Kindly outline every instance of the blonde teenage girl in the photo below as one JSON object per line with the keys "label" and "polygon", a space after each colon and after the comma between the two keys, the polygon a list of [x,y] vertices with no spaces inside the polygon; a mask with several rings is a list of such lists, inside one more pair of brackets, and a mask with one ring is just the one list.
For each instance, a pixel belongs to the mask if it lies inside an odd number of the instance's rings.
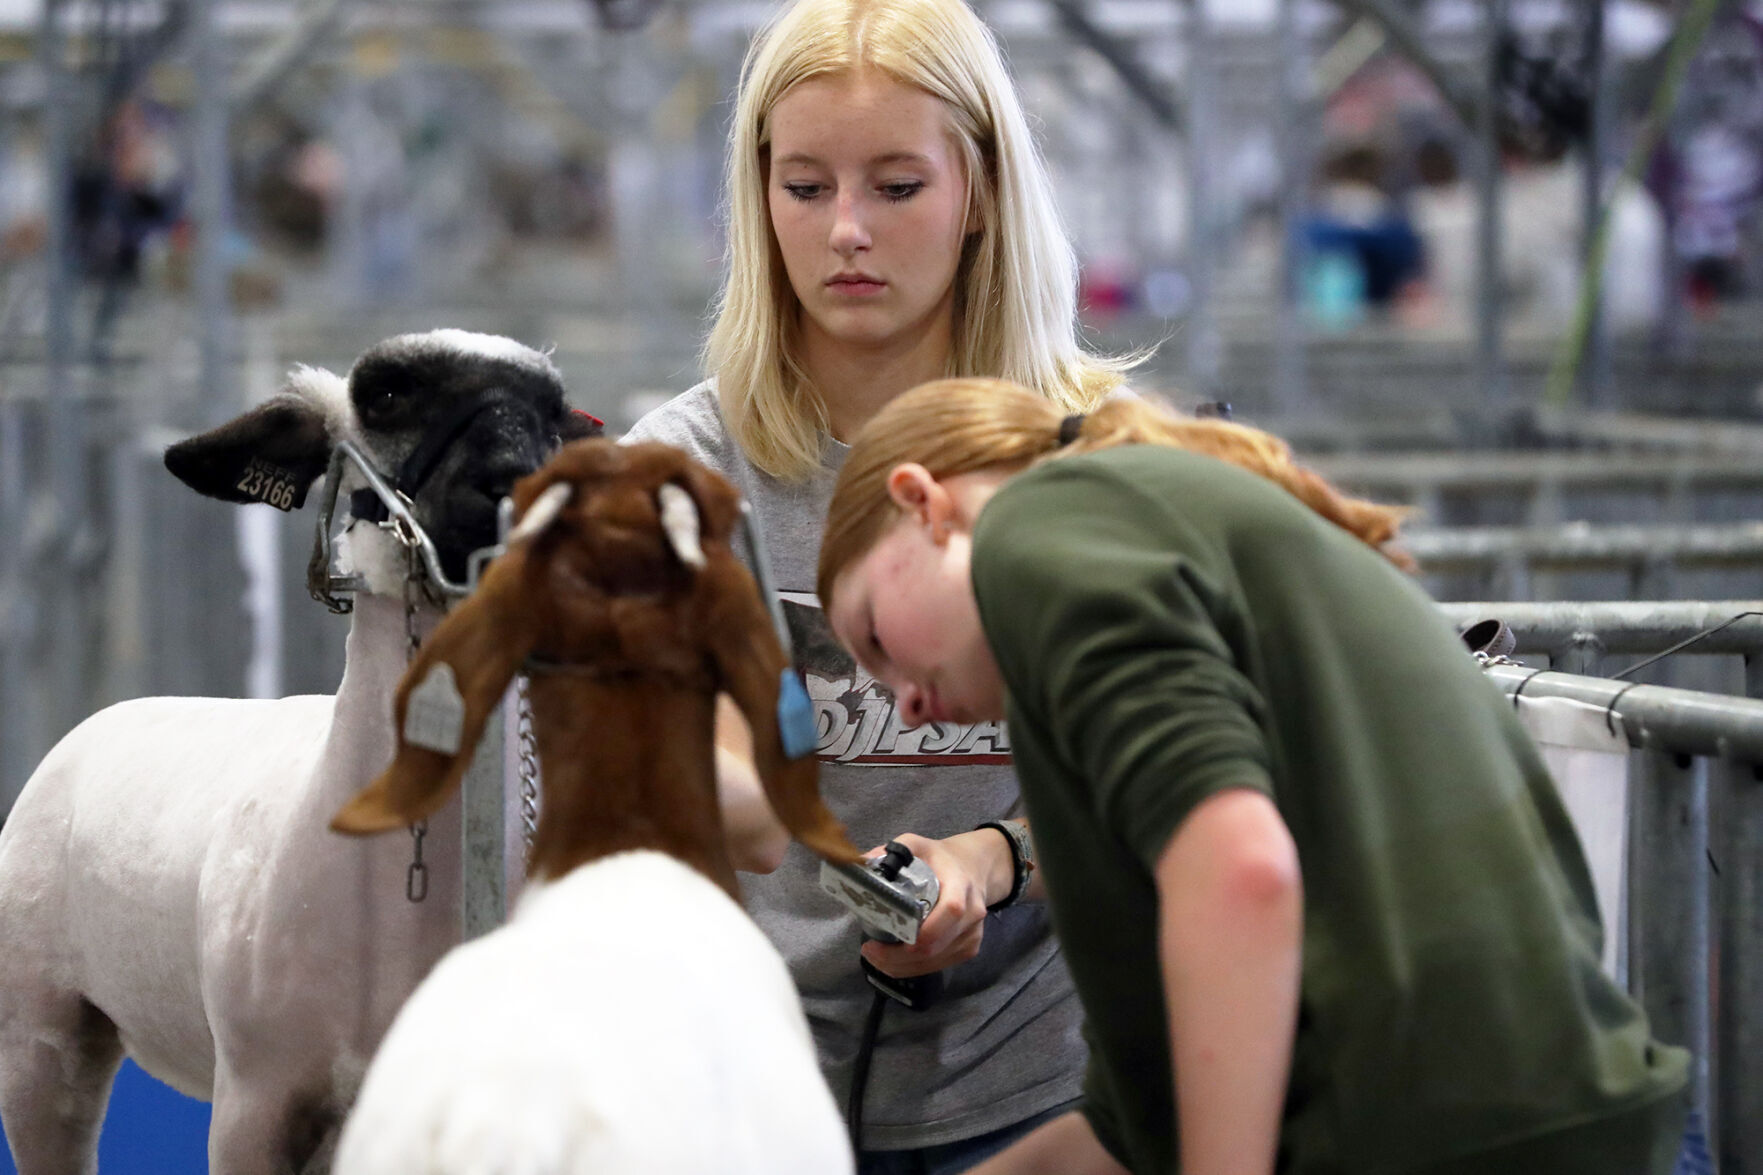
{"label": "blonde teenage girl", "polygon": [[1059,934],[1087,1011],[1093,1053],[1082,1111],[1046,1124],[975,1172],[1369,1175],[1664,1175],[1676,1151],[1687,1055],[1651,1041],[1644,1015],[1599,970],[1600,929],[1585,860],[1537,752],[1429,600],[1385,553],[1395,513],[1345,496],[1293,464],[1283,443],[1239,424],[1177,418],[1139,399],[1115,399],[1081,417],[998,381],[950,379],[897,396],[856,438],[831,502],[817,584],[837,636],[911,713],[1007,719]]}
{"label": "blonde teenage girl", "polygon": [[[997,721],[966,723],[959,714],[906,710],[836,646],[813,594],[814,566],[829,492],[851,436],[894,395],[933,376],[979,373],[1017,380],[1062,413],[1091,405],[1120,385],[1124,363],[1088,356],[1075,340],[1075,264],[1016,93],[991,35],[961,0],[802,0],[786,9],[754,44],[739,86],[727,164],[728,273],[705,354],[709,379],[637,422],[631,437],[675,443],[732,478],[758,511],[818,716],[823,793],[861,845],[900,839],[938,874],[942,896],[914,947],[862,944],[855,922],[817,887],[815,860],[795,850],[745,888],[751,910],[791,963],[835,1095],[847,1096],[873,996],[859,968],[859,953],[892,976],[946,975],[942,999],[924,1012],[887,1008],[870,1059],[859,1159],[864,1172],[959,1172],[1079,1096],[1084,1057],[1078,1005],[1040,902],[1005,730]],[[765,870],[782,850],[762,806],[735,806],[730,825],[747,834],[746,866]],[[739,794],[748,767],[738,722],[719,728],[724,793]]]}

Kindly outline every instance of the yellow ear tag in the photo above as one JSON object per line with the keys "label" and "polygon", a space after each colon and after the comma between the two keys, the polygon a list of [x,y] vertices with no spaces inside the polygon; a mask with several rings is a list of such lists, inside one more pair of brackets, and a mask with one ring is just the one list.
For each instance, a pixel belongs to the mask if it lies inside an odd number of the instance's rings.
{"label": "yellow ear tag", "polygon": [[465,705],[450,665],[443,661],[435,664],[408,697],[403,732],[404,741],[408,744],[451,755],[460,752],[465,716]]}

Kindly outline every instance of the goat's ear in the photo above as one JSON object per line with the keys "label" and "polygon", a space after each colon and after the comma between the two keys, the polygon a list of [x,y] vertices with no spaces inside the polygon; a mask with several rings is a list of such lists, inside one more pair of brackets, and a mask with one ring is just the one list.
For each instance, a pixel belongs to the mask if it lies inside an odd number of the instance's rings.
{"label": "goat's ear", "polygon": [[861,860],[861,855],[819,795],[817,763],[811,754],[794,760],[784,754],[777,714],[780,679],[791,668],[752,575],[725,548],[708,553],[709,565],[700,575],[701,590],[713,592],[708,632],[722,687],[741,709],[751,730],[755,765],[773,811],[796,839],[825,860],[848,863]]}
{"label": "goat's ear", "polygon": [[218,500],[243,503],[266,502],[286,511],[301,507],[312,484],[326,472],[333,446],[324,414],[306,399],[286,392],[216,428],[168,447],[163,457],[168,470],[197,492]]}
{"label": "goat's ear", "polygon": [[[398,745],[393,764],[338,812],[330,824],[335,831],[359,835],[388,831],[430,816],[447,801],[468,768],[490,714],[539,636],[541,617],[531,605],[529,586],[542,570],[525,546],[510,551],[493,562],[476,591],[447,615],[423,645],[399,685],[395,706]],[[443,690],[438,740],[425,714],[411,715],[412,695],[437,689]],[[432,682],[429,675],[443,664],[451,670],[451,681],[439,673]]]}

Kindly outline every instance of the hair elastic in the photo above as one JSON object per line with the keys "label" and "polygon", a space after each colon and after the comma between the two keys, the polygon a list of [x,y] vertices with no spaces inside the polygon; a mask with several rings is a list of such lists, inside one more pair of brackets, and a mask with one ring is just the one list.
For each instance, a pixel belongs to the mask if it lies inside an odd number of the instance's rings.
{"label": "hair elastic", "polygon": [[1086,417],[1084,413],[1073,413],[1063,418],[1058,431],[1058,447],[1066,447],[1075,441],[1078,437]]}

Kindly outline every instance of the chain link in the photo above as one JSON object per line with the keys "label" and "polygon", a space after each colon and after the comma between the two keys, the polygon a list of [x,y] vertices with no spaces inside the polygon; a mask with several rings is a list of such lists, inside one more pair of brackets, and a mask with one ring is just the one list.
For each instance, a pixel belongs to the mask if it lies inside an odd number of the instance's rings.
{"label": "chain link", "polygon": [[526,674],[516,676],[517,700],[517,739],[519,782],[519,801],[525,861],[529,867],[536,833],[539,809],[539,790],[540,770],[529,690],[530,681]]}
{"label": "chain link", "polygon": [[409,826],[413,841],[413,858],[407,872],[406,897],[412,903],[420,903],[425,899],[428,889],[428,870],[423,860],[423,846],[427,828],[425,819]]}

